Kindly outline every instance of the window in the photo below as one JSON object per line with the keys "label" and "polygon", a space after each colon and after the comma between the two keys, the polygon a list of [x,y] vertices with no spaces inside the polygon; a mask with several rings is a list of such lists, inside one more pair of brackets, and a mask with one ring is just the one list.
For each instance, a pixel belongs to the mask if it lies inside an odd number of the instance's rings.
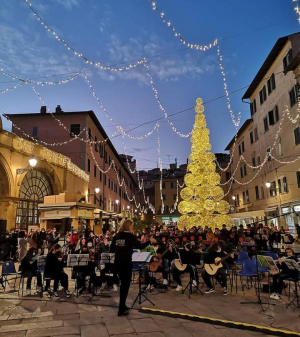
{"label": "window", "polygon": [[282,178],[283,184],[283,193],[287,193],[288,192],[288,188],[287,181],[286,177],[284,177]]}
{"label": "window", "polygon": [[177,199],[177,194],[173,194],[173,200],[176,201]]}
{"label": "window", "polygon": [[102,181],[102,173],[103,172],[99,171],[99,180]]}
{"label": "window", "polygon": [[257,158],[257,166],[261,165],[261,160],[259,155]]}
{"label": "window", "polygon": [[242,153],[241,149],[241,145],[239,145],[238,148],[239,155],[243,154]]}
{"label": "window", "polygon": [[277,155],[280,156],[282,155],[282,149],[281,138],[279,137],[277,141]]}
{"label": "window", "polygon": [[300,143],[300,130],[299,125],[295,130],[294,128],[294,133],[295,145],[299,145]]}
{"label": "window", "polygon": [[273,181],[269,184],[271,184],[270,187],[270,196],[273,197],[277,195],[276,183],[277,182]]}
{"label": "window", "polygon": [[104,183],[106,187],[107,181],[107,179],[105,174],[103,174],[104,178]]}
{"label": "window", "polygon": [[252,145],[254,141],[253,132],[254,131],[250,131],[250,142]]}
{"label": "window", "polygon": [[104,154],[104,159],[107,164],[107,151],[105,149]]}
{"label": "window", "polygon": [[256,158],[254,157],[252,157],[252,166],[255,167],[256,167]]}
{"label": "window", "polygon": [[266,117],[263,119],[264,123],[264,131],[267,132],[269,128],[268,123],[268,118]]}
{"label": "window", "polygon": [[264,193],[264,188],[265,187],[261,186],[261,199],[264,199],[265,198]]}
{"label": "window", "polygon": [[91,130],[92,129],[88,128],[88,135],[90,142],[92,138]]}
{"label": "window", "polygon": [[242,152],[245,152],[244,142],[243,140],[241,144],[242,146]]}
{"label": "window", "polygon": [[300,188],[300,171],[297,171],[296,174],[297,180],[298,188]]}
{"label": "window", "polygon": [[231,177],[231,172],[227,172],[225,173],[226,179],[227,182]]}
{"label": "window", "polygon": [[237,194],[235,200],[235,206],[239,207],[237,206],[241,205],[239,203],[239,194]]}
{"label": "window", "polygon": [[243,204],[249,203],[250,202],[249,195],[249,191],[247,190],[245,191],[243,191]]}
{"label": "window", "polygon": [[292,49],[290,49],[286,56],[283,59],[283,68],[285,71],[288,66],[292,61]]}
{"label": "window", "polygon": [[32,136],[33,138],[37,138],[38,134],[38,127],[33,127],[32,132]]}
{"label": "window", "polygon": [[282,179],[278,179],[278,189],[279,193],[282,193],[281,180]]}
{"label": "window", "polygon": [[97,177],[97,167],[98,166],[94,165],[94,177]]}
{"label": "window", "polygon": [[90,171],[90,159],[88,159],[87,164],[87,169],[89,173]]}
{"label": "window", "polygon": [[177,184],[172,182],[171,185],[171,189],[177,188]]}
{"label": "window", "polygon": [[163,197],[163,201],[167,200],[166,199],[166,195],[163,194],[162,197]]}
{"label": "window", "polygon": [[243,154],[241,153],[244,152],[245,152],[245,148],[244,141],[241,141],[238,148],[239,148],[239,155]]}
{"label": "window", "polygon": [[268,147],[266,153],[267,151],[268,161],[269,162],[272,160],[271,151],[270,147]]}
{"label": "window", "polygon": [[104,147],[100,142],[99,147],[100,158],[101,156],[103,159],[104,153]]}
{"label": "window", "polygon": [[109,166],[111,163],[111,157],[109,155]]}
{"label": "window", "polygon": [[256,99],[254,99],[253,102],[250,103],[250,108],[251,116],[257,111],[256,104]]}
{"label": "window", "polygon": [[80,124],[71,124],[70,131],[70,137],[78,136],[80,133]]}
{"label": "window", "polygon": [[278,106],[277,105],[274,109],[268,112],[269,120],[269,125],[273,125],[278,122],[279,118]]}
{"label": "window", "polygon": [[255,143],[258,139],[258,131],[256,127],[254,130],[254,137]]}
{"label": "window", "polygon": [[255,192],[256,200],[257,200],[261,199],[259,197],[259,187],[257,186],[255,186]]}
{"label": "window", "polygon": [[289,91],[290,101],[290,105],[291,107],[295,105],[297,103],[298,93],[298,84],[297,84]]}
{"label": "window", "polygon": [[111,181],[109,177],[108,182],[108,187],[110,190],[111,186]]}
{"label": "window", "polygon": [[162,183],[162,189],[165,189],[165,183]]}
{"label": "window", "polygon": [[244,168],[244,176],[248,175],[247,174],[247,167],[245,163]]}
{"label": "window", "polygon": [[259,93],[260,99],[260,104],[262,105],[266,100],[267,99],[266,86],[263,86],[263,87]]}
{"label": "window", "polygon": [[98,152],[98,148],[97,137],[95,136],[94,142],[95,140],[94,148],[96,152]]}
{"label": "window", "polygon": [[243,167],[240,167],[240,173],[242,179],[244,175],[243,172]]}
{"label": "window", "polygon": [[267,83],[268,90],[268,94],[270,95],[272,91],[276,88],[275,80],[275,76],[274,73],[273,73],[268,80]]}

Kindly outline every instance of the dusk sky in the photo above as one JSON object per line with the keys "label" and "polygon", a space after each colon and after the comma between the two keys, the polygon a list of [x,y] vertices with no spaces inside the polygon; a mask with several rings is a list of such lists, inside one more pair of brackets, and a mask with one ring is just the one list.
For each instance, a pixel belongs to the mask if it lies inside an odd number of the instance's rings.
{"label": "dusk sky", "polygon": [[[106,65],[116,65],[146,57],[161,101],[169,115],[194,106],[196,97],[202,97],[205,103],[205,111],[214,152],[223,152],[235,132],[226,103],[226,98],[216,99],[224,94],[222,77],[218,65],[217,49],[213,48],[205,52],[186,48],[160,18],[157,12],[152,10],[151,2],[144,0],[31,0],[32,6],[49,26],[70,45],[90,59]],[[86,63],[70,52],[42,27],[23,0],[2,1],[0,12],[0,68],[17,77],[48,81],[62,80],[79,71],[88,70],[87,75],[104,107],[116,122],[128,130],[142,123],[163,117],[163,112],[159,109],[148,81],[145,69],[142,65],[136,69],[122,72],[112,72],[98,69]],[[237,90],[249,85],[278,38],[300,31],[292,0],[254,0],[250,1],[224,0],[211,1],[205,0],[155,0],[157,7],[185,39],[192,43],[208,44],[218,37],[223,57],[229,92]],[[94,110],[109,136],[115,132],[115,128],[105,116],[81,76],[66,85],[36,87],[52,112],[59,103],[64,111]],[[0,107],[6,114],[39,112],[41,103],[28,84],[0,96]],[[185,163],[190,151],[190,139],[179,137],[170,127],[164,119],[161,123],[161,151],[164,168],[177,157],[179,164]],[[158,159],[156,133],[144,140],[126,140],[129,154],[138,159],[140,169],[150,169],[156,166]],[[191,131],[195,113],[192,109],[170,118],[183,134]],[[235,116],[241,110],[242,122],[250,116],[248,104],[242,103],[241,98],[247,89],[243,89],[231,95],[232,106]],[[12,87],[17,82],[0,74],[0,90]],[[150,131],[156,123],[151,123],[132,131],[132,136],[140,136]],[[124,153],[121,137],[112,140],[119,153]],[[11,130],[10,124],[3,120],[6,129]]]}

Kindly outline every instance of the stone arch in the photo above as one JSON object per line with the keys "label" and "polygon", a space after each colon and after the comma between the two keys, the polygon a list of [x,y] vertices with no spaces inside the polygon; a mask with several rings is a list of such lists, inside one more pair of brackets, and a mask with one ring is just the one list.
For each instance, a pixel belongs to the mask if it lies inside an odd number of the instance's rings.
{"label": "stone arch", "polygon": [[10,168],[6,160],[2,154],[0,152],[0,197],[12,196],[11,195],[14,182],[13,176]]}

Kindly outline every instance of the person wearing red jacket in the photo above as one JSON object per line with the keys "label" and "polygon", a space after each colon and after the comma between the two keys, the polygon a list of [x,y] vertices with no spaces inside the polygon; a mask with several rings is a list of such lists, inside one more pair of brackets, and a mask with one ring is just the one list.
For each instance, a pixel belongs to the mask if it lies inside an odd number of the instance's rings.
{"label": "person wearing red jacket", "polygon": [[78,234],[76,230],[73,230],[69,238],[70,242],[69,241],[69,246],[72,253],[73,253],[76,247],[79,240],[79,238]]}

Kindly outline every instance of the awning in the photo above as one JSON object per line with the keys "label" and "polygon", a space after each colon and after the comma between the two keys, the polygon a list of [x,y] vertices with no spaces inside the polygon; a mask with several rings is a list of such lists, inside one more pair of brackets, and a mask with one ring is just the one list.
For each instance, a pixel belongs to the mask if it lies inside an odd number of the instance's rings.
{"label": "awning", "polygon": [[277,211],[278,210],[278,206],[271,206],[265,209],[266,214],[268,212]]}
{"label": "awning", "polygon": [[265,215],[265,214],[264,210],[259,210],[257,211],[244,212],[240,213],[228,214],[234,219],[244,219],[258,217],[264,217]]}

